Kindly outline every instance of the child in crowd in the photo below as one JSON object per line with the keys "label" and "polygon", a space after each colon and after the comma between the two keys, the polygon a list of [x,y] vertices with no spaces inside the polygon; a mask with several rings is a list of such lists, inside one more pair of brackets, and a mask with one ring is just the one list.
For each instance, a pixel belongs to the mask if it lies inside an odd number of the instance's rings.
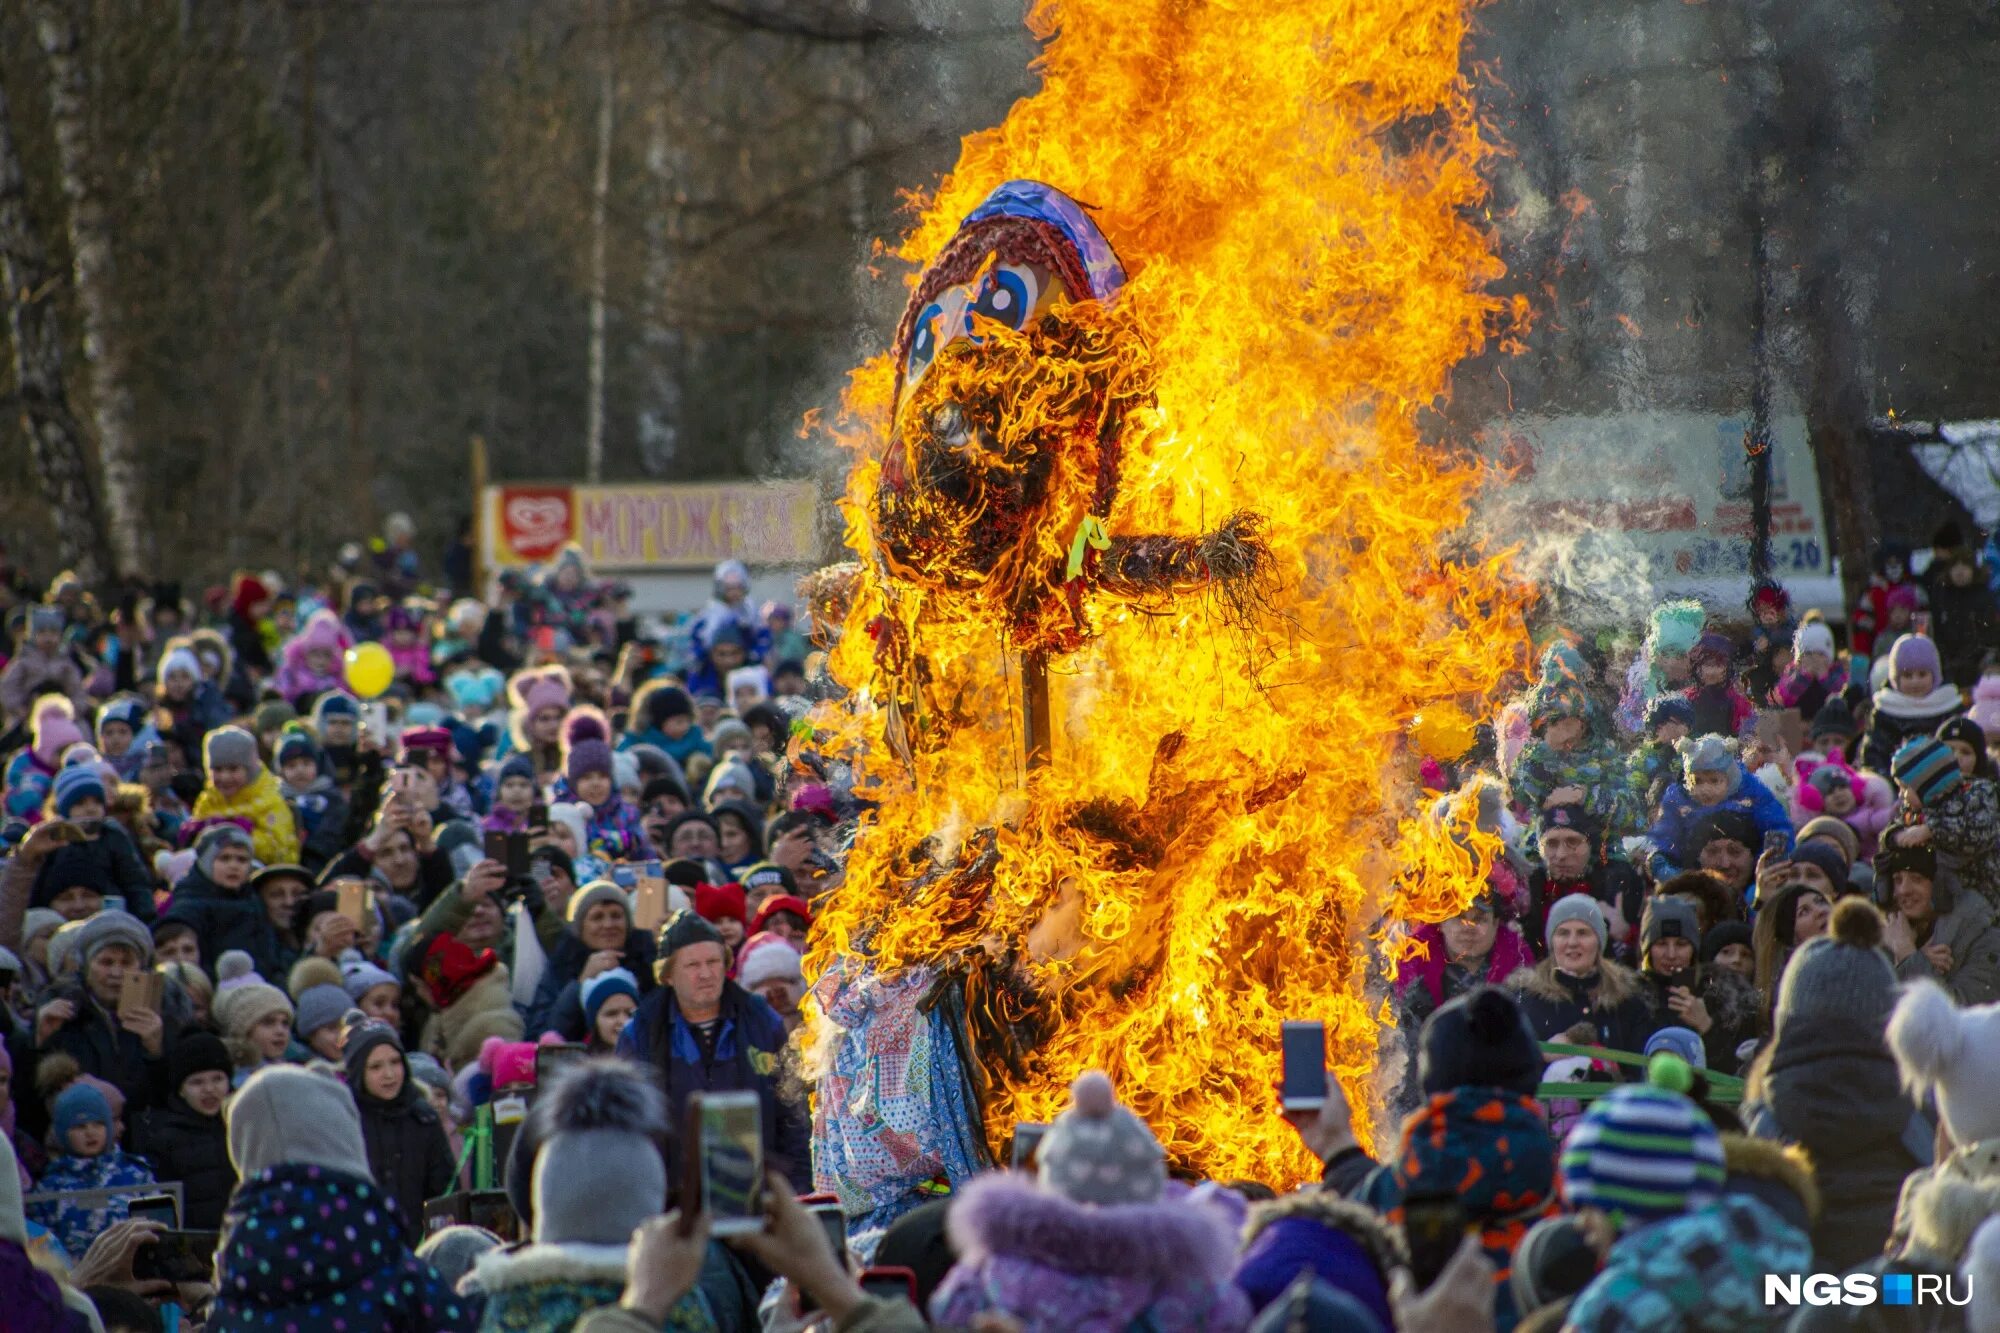
{"label": "child in crowd", "polygon": [[1890,768],[1906,805],[1922,821],[1897,833],[1902,845],[1931,847],[1937,854],[1940,870],[1953,876],[1960,887],[1979,894],[1991,909],[2000,910],[2000,793],[1989,779],[1965,776],[1948,746],[1928,736],[1906,741],[1896,752]]}
{"label": "child in crowd", "polygon": [[1836,655],[1832,631],[1817,612],[1810,612],[1798,628],[1793,641],[1793,658],[1778,680],[1771,697],[1782,707],[1797,709],[1806,723],[1812,723],[1827,702],[1840,696],[1848,681],[1846,665]]}
{"label": "child in crowd", "polygon": [[320,747],[302,723],[287,724],[276,746],[275,757],[283,798],[295,817],[300,841],[300,864],[316,874],[348,848],[349,803],[323,761]]}
{"label": "child in crowd", "polygon": [[[152,1185],[156,1180],[148,1163],[116,1147],[113,1112],[105,1096],[87,1081],[74,1081],[56,1097],[51,1118],[57,1151],[37,1183],[37,1192],[50,1193]],[[72,1260],[82,1257],[100,1232],[127,1217],[126,1200],[114,1196],[110,1200],[81,1203],[62,1201],[36,1203],[28,1215],[51,1232]]]}
{"label": "child in crowd", "polygon": [[179,1181],[183,1188],[182,1224],[189,1230],[217,1229],[237,1175],[227,1153],[226,1133],[222,1113],[230,1091],[233,1063],[222,1040],[207,1031],[191,1031],[177,1040],[167,1060],[167,1081],[172,1090],[164,1106],[146,1111],[135,1130],[134,1151],[150,1162],[159,1181]]}
{"label": "child in crowd", "polygon": [[1756,777],[1746,772],[1738,758],[1738,742],[1711,735],[1683,740],[1679,746],[1683,764],[1683,779],[1669,788],[1662,800],[1659,817],[1648,835],[1652,848],[1650,864],[1656,882],[1664,882],[1684,869],[1677,861],[1684,839],[1699,814],[1718,808],[1739,811],[1750,816],[1760,836],[1781,833],[1789,850],[1793,822],[1783,803]]}
{"label": "child in crowd", "polygon": [[1823,814],[1843,821],[1857,835],[1860,859],[1872,860],[1879,836],[1896,814],[1896,795],[1889,781],[1878,774],[1857,772],[1836,757],[1816,762],[1802,757],[1796,767],[1797,775],[1795,823],[1800,827]]}
{"label": "child in crowd", "polygon": [[1629,669],[1617,716],[1618,725],[1627,733],[1638,733],[1651,702],[1665,694],[1681,694],[1694,683],[1689,657],[1705,626],[1707,614],[1697,601],[1679,600],[1660,604],[1649,616],[1647,635],[1641,650]]}
{"label": "child in crowd", "polygon": [[1580,655],[1566,643],[1549,648],[1526,710],[1535,738],[1517,758],[1512,775],[1512,797],[1520,813],[1529,819],[1549,804],[1583,805],[1613,839],[1639,827],[1639,809],[1628,762],[1601,724],[1602,713],[1585,685],[1586,670]]}
{"label": "child in crowd", "polygon": [[1791,597],[1787,590],[1777,583],[1762,580],[1752,591],[1747,603],[1752,619],[1752,628],[1743,656],[1743,682],[1746,692],[1754,699],[1768,698],[1794,657],[1796,623],[1793,618]]}
{"label": "child in crowd", "polygon": [[265,864],[297,864],[300,855],[298,827],[282,793],[277,779],[260,760],[256,739],[241,727],[223,726],[204,737],[203,750],[207,766],[207,782],[194,809],[197,818],[240,816],[250,820],[255,856]]}
{"label": "child in crowd", "polygon": [[602,714],[591,707],[574,710],[564,723],[565,773],[552,792],[558,802],[573,802],[586,806],[585,846],[579,850],[609,862],[645,857],[649,845],[638,810],[617,791],[613,779],[613,753],[609,744],[609,729]]}
{"label": "child in crowd", "polygon": [[1739,737],[1747,735],[1756,713],[1755,704],[1735,683],[1732,662],[1734,647],[1724,635],[1712,632],[1703,634],[1689,654],[1689,663],[1695,674],[1695,683],[1684,692],[1695,717],[1689,733],[1697,737],[1712,735]]}

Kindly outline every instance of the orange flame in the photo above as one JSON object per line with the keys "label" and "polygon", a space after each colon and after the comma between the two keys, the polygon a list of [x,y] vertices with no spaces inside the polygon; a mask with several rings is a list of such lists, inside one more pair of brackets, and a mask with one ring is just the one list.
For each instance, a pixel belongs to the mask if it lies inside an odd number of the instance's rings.
{"label": "orange flame", "polygon": [[[889,967],[982,941],[1019,944],[1057,1022],[1023,1074],[996,1087],[988,1125],[1053,1118],[1077,1072],[1102,1066],[1179,1162],[1214,1177],[1294,1182],[1317,1169],[1275,1112],[1280,1021],[1323,1019],[1333,1065],[1357,1108],[1369,1105],[1388,1007],[1370,984],[1403,948],[1384,918],[1437,920],[1461,910],[1481,883],[1496,843],[1472,828],[1468,802],[1443,821],[1422,820],[1407,727],[1426,707],[1479,711],[1526,658],[1522,589],[1462,532],[1481,473],[1424,445],[1417,418],[1444,395],[1452,366],[1524,316],[1485,288],[1503,273],[1484,223],[1483,139],[1459,57],[1467,19],[1461,0],[1273,0],[1242,6],[1167,0],[1039,0],[1028,23],[1044,39],[1043,86],[994,129],[973,136],[899,251],[922,264],[994,185],[1018,177],[1045,181],[1086,204],[1132,276],[1117,309],[1143,333],[1157,405],[1132,440],[1107,526],[1112,533],[1200,533],[1237,508],[1262,512],[1278,575],[1277,612],[1242,628],[1202,600],[1140,608],[1098,596],[1085,606],[1096,637],[1050,667],[1058,735],[1050,768],[1023,768],[1018,673],[995,622],[937,602],[900,610],[870,520],[893,410],[894,369],[883,355],[856,370],[833,432],[856,453],[843,512],[861,573],[831,666],[855,693],[839,722],[866,753],[866,777],[881,805],[816,927],[808,975],[864,945]],[[909,856],[932,834],[942,859],[989,827],[996,872],[983,901],[953,895],[950,878],[911,888]],[[898,617],[925,680],[914,718],[899,716],[870,631]],[[1053,551],[1068,531],[1037,535]]]}

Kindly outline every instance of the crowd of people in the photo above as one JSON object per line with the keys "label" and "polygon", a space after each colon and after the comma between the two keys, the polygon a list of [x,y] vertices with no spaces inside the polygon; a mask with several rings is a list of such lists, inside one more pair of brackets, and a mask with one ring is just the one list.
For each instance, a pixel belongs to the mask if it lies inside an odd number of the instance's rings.
{"label": "crowd of people", "polygon": [[[1925,1310],[1928,1327],[1999,1331],[2000,1079],[2000,654],[1954,555],[1887,558],[1845,634],[1766,584],[1737,618],[1670,601],[1632,639],[1549,628],[1535,678],[1462,755],[1411,755],[1412,770],[1441,794],[1475,794],[1504,845],[1480,894],[1449,921],[1407,924],[1407,957],[1384,970],[1400,1016],[1383,1040],[1409,1057],[1371,1154],[1334,1078],[1325,1105],[1285,1113],[1323,1173],[1284,1196],[1257,1182],[1190,1180],[1102,1072],[1085,1073],[1029,1158],[940,1188],[881,1231],[830,1235],[816,1188],[798,1033],[815,906],[837,891],[861,803],[845,775],[796,744],[819,666],[788,605],[753,606],[742,565],[718,565],[710,602],[658,633],[571,550],[484,600],[427,597],[412,528],[402,521],[320,581],[244,573],[193,608],[165,587],[105,610],[70,576],[18,598],[0,641],[6,860],[0,868],[0,1277],[9,1329],[742,1329],[1353,1330],[1781,1328],[1794,1312],[1764,1304],[1765,1274],[1943,1274],[1984,1299]],[[690,1189],[689,1105],[749,1093],[767,1169],[762,1226],[716,1235]],[[439,1204],[473,1195],[503,1125],[491,1187],[505,1194],[507,1226],[473,1227]],[[354,690],[352,648],[387,650],[386,690]],[[1796,1328],[1874,1327],[1837,1308],[1813,1308]],[[189,1235],[208,1240],[191,1273],[160,1260]],[[170,1223],[133,1207],[171,1185],[179,1198]]]}

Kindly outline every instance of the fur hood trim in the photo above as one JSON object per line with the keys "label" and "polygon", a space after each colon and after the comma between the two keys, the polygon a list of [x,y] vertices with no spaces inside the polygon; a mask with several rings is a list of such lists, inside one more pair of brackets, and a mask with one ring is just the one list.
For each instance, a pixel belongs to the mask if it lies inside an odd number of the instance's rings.
{"label": "fur hood trim", "polygon": [[623,1288],[627,1278],[628,1246],[621,1245],[567,1244],[530,1244],[514,1249],[493,1249],[479,1256],[473,1270],[478,1288],[490,1294],[513,1288],[563,1283],[609,1282]]}
{"label": "fur hood trim", "polygon": [[[1557,978],[1554,958],[1546,958],[1531,968],[1521,969],[1509,977],[1506,984],[1510,988],[1553,1003],[1568,1001],[1569,993]],[[1599,983],[1597,1003],[1614,1008],[1644,994],[1638,975],[1624,966],[1607,958],[1601,958],[1598,965]]]}
{"label": "fur hood trim", "polygon": [[1252,1206],[1242,1236],[1242,1248],[1246,1250],[1263,1230],[1280,1220],[1297,1219],[1308,1220],[1351,1237],[1368,1252],[1386,1281],[1392,1270],[1409,1262],[1396,1232],[1373,1210],[1325,1189],[1307,1189]]}
{"label": "fur hood trim", "polygon": [[975,1265],[990,1257],[1014,1258],[1076,1275],[1117,1277],[1155,1284],[1227,1281],[1236,1264],[1236,1238],[1231,1220],[1211,1206],[1182,1197],[1164,1197],[1157,1203],[1104,1206],[1080,1205],[1038,1187],[1015,1173],[991,1172],[976,1178],[964,1188],[947,1216],[948,1234],[963,1264]]}
{"label": "fur hood trim", "polygon": [[1822,1205],[1813,1166],[1801,1148],[1771,1140],[1735,1134],[1726,1134],[1722,1137],[1727,1173],[1732,1176],[1745,1176],[1773,1182],[1787,1189],[1800,1199],[1809,1218],[1816,1222],[1821,1217]]}

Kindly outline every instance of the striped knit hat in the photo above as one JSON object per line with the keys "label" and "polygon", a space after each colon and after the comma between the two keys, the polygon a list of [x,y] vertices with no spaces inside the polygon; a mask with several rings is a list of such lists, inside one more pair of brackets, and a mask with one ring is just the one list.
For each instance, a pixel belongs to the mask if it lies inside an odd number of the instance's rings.
{"label": "striped knit hat", "polygon": [[1921,804],[1928,807],[1957,788],[1964,780],[1956,757],[1947,745],[1929,736],[1918,736],[1907,741],[1895,751],[1891,761],[1892,774],[1897,783],[1914,792]]}
{"label": "striped knit hat", "polygon": [[1623,1086],[1596,1101],[1572,1130],[1560,1158],[1563,1196],[1572,1211],[1595,1206],[1608,1214],[1621,1232],[1700,1207],[1719,1199],[1727,1171],[1720,1137],[1712,1122],[1692,1100],[1678,1093],[1651,1086]]}

